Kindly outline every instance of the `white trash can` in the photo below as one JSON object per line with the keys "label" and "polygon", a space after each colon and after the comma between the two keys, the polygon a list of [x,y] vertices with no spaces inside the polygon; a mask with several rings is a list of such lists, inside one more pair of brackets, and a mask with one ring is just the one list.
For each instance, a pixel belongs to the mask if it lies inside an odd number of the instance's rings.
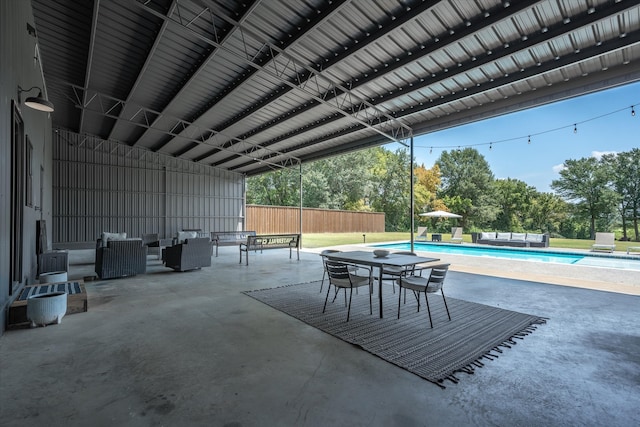
{"label": "white trash can", "polygon": [[40,284],[45,283],[66,282],[68,279],[67,272],[63,271],[57,271],[53,272],[41,273],[39,276],[39,280]]}

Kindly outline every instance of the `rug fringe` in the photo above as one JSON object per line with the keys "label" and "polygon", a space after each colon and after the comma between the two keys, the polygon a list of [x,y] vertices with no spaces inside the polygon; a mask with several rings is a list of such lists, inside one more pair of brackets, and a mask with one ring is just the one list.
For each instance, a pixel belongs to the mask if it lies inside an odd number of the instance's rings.
{"label": "rug fringe", "polygon": [[[475,374],[475,369],[484,367],[485,365],[480,359],[496,360],[500,355],[492,353],[495,352],[502,354],[503,350],[499,347],[511,348],[518,343],[513,339],[522,339],[536,330],[538,325],[546,324],[547,318],[539,318],[531,324],[520,331],[515,333],[510,337],[478,358],[467,365],[454,371],[455,372],[440,380],[442,382],[448,380],[455,384],[459,383],[459,379],[453,374],[459,372],[471,375]],[[442,384],[441,388],[445,388]]]}

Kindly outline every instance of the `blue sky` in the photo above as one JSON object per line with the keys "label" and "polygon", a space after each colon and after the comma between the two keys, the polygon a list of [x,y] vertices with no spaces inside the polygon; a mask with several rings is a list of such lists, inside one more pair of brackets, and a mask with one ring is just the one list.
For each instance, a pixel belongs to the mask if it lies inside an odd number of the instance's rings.
{"label": "blue sky", "polygon": [[[473,146],[485,157],[496,179],[512,178],[521,180],[543,192],[551,192],[550,183],[559,177],[558,171],[565,160],[594,156],[607,152],[621,152],[640,147],[640,82],[620,87],[478,122],[414,138],[414,153],[417,164],[423,164],[428,168],[432,167],[442,151]],[[631,116],[631,106],[635,106],[636,116]],[[386,147],[395,151],[396,143]],[[574,134],[574,123],[578,125]],[[531,134],[531,144],[527,142]]]}

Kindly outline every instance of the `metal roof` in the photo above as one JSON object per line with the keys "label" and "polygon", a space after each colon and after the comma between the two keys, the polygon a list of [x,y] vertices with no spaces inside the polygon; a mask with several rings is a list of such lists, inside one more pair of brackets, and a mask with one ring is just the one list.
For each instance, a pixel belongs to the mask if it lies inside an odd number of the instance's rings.
{"label": "metal roof", "polygon": [[378,145],[640,80],[640,3],[636,0],[258,0],[254,1],[208,0],[32,0],[39,47],[49,99],[55,104],[54,126],[249,175],[358,149]]}

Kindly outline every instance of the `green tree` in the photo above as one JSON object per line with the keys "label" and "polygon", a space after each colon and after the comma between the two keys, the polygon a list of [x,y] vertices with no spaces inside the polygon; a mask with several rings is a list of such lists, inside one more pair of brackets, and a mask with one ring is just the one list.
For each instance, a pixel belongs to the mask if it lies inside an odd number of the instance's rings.
{"label": "green tree", "polygon": [[299,206],[299,169],[281,169],[279,170],[253,177],[247,179],[247,203],[254,204],[277,206]]}
{"label": "green tree", "polygon": [[462,215],[461,225],[466,228],[473,226],[487,226],[496,218],[498,210],[494,202],[493,189],[494,177],[487,162],[479,152],[472,148],[466,148],[461,150],[444,151],[436,162],[440,169],[442,184],[439,195],[444,199],[454,200],[457,196],[461,201],[459,205],[462,210],[453,212]]}
{"label": "green tree", "polygon": [[553,234],[561,232],[561,225],[568,220],[569,205],[557,195],[550,193],[542,193],[536,192],[533,196],[530,203],[528,217],[526,224],[527,230]]}
{"label": "green tree", "polygon": [[528,185],[524,182],[516,179],[507,178],[494,181],[495,191],[495,200],[499,209],[493,228],[506,231],[525,231],[524,226],[528,218],[530,208],[532,199],[536,191],[534,187]]}
{"label": "green tree", "polygon": [[638,219],[640,212],[640,149],[635,148],[630,151],[616,154],[608,154],[603,156],[602,161],[605,166],[613,188],[620,195],[618,209],[622,220],[623,238],[627,239],[627,220],[632,221],[634,229],[635,238],[636,242],[640,239]]}
{"label": "green tree", "polygon": [[405,150],[398,150],[394,153],[388,150],[380,148],[375,151],[377,159],[373,168],[374,182],[375,187],[370,196],[371,204],[375,211],[385,212],[385,226],[387,231],[399,231],[408,230],[410,226],[410,174],[410,158]]}
{"label": "green tree", "polygon": [[571,159],[565,161],[564,167],[560,172],[560,178],[552,182],[551,187],[562,197],[569,202],[574,204],[577,216],[589,220],[590,239],[595,239],[596,223],[604,228],[609,228],[612,217],[616,204],[617,194],[608,187],[609,180],[606,168],[594,157],[575,160]]}

